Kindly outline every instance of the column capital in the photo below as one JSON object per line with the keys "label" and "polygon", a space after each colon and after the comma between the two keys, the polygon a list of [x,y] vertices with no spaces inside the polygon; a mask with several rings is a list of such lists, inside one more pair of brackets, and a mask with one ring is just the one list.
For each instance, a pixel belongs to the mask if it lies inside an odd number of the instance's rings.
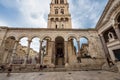
{"label": "column capital", "polygon": [[29,44],[30,42],[31,44],[32,40],[27,40]]}
{"label": "column capital", "polygon": [[14,41],[17,43],[20,41],[16,40]]}
{"label": "column capital", "polygon": [[51,42],[55,42],[55,40],[51,40]]}
{"label": "column capital", "polygon": [[39,40],[39,42],[43,42],[43,40]]}
{"label": "column capital", "polygon": [[77,42],[80,42],[78,39]]}
{"label": "column capital", "polygon": [[56,41],[52,41],[50,42],[54,42]]}
{"label": "column capital", "polygon": [[100,33],[99,36],[103,37],[103,35],[104,34]]}
{"label": "column capital", "polygon": [[67,42],[69,40],[65,39],[64,42]]}

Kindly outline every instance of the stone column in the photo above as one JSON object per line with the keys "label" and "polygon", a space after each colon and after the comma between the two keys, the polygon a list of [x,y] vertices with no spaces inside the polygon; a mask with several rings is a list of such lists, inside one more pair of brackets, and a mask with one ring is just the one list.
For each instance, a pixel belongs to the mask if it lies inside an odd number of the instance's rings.
{"label": "stone column", "polygon": [[36,67],[37,68],[39,68],[42,63],[42,57],[41,59],[42,55],[41,53],[42,47],[42,42],[44,42],[40,40],[40,42],[39,40],[40,44],[39,47],[40,45],[39,50],[38,58],[36,62],[37,62]]}
{"label": "stone column", "polygon": [[18,42],[20,41],[15,41],[15,43],[12,54],[10,62],[10,64],[12,64],[17,50]]}
{"label": "stone column", "polygon": [[54,58],[53,62],[55,65],[56,56],[56,52],[55,48],[56,50],[55,45],[55,41],[53,44],[53,55],[54,53],[53,58]]}
{"label": "stone column", "polygon": [[100,34],[99,36],[102,44],[105,55],[105,56],[107,59],[108,64],[110,67],[109,62],[111,58],[108,50],[107,45],[105,42],[103,35],[104,34]]}
{"label": "stone column", "polygon": [[64,44],[65,56],[65,67],[68,67],[69,66],[68,61],[68,41],[65,41]]}
{"label": "stone column", "polygon": [[55,41],[53,41],[53,48],[52,46],[53,52],[53,63],[55,66],[56,54],[56,50],[55,45]]}
{"label": "stone column", "polygon": [[50,44],[51,46],[51,51],[52,49],[51,54],[51,63],[50,67],[54,68],[55,66],[55,42],[53,41],[52,40]]}
{"label": "stone column", "polygon": [[113,27],[117,36],[119,41],[120,41],[120,31],[118,25],[119,24],[115,24]]}
{"label": "stone column", "polygon": [[39,52],[39,59],[38,63],[41,64],[42,63],[41,59],[41,55],[42,45],[42,41],[40,41],[40,45]]}
{"label": "stone column", "polygon": [[81,62],[81,58],[80,49],[80,41],[77,41],[78,47],[78,57],[77,55],[78,62]]}
{"label": "stone column", "polygon": [[31,40],[28,40],[27,52],[25,57],[24,64],[26,65],[28,60],[30,49]]}
{"label": "stone column", "polygon": [[101,40],[103,47],[104,51],[106,55],[107,57],[109,53],[107,46],[107,43],[106,45],[103,35],[104,34],[100,34],[99,36]]}

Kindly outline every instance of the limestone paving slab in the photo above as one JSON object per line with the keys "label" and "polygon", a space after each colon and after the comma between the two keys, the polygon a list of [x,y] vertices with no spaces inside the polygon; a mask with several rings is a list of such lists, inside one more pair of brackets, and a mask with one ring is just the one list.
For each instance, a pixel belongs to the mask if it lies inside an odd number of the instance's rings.
{"label": "limestone paving slab", "polygon": [[6,76],[7,73],[0,73],[0,80],[120,80],[120,73],[109,72],[105,71],[71,71],[67,72],[39,72],[25,73],[11,73],[11,76],[9,77]]}

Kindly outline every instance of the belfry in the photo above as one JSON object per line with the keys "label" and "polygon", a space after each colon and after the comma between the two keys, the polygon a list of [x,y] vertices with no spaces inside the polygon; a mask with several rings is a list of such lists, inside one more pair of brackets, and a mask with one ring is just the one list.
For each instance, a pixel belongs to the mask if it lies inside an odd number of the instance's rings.
{"label": "belfry", "polygon": [[50,6],[50,12],[48,16],[48,28],[61,29],[71,29],[72,27],[71,20],[71,16],[69,12],[69,5],[67,0],[52,0]]}

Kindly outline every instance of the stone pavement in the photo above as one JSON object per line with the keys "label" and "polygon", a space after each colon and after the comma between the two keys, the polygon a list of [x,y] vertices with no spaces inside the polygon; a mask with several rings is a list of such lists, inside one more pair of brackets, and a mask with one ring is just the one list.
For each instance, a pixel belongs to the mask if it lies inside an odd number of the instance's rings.
{"label": "stone pavement", "polygon": [[69,72],[40,72],[26,73],[11,73],[11,76],[10,77],[6,77],[6,73],[0,73],[0,80],[120,80],[120,74],[118,73],[109,72],[105,71],[74,71],[76,72],[71,71]]}

